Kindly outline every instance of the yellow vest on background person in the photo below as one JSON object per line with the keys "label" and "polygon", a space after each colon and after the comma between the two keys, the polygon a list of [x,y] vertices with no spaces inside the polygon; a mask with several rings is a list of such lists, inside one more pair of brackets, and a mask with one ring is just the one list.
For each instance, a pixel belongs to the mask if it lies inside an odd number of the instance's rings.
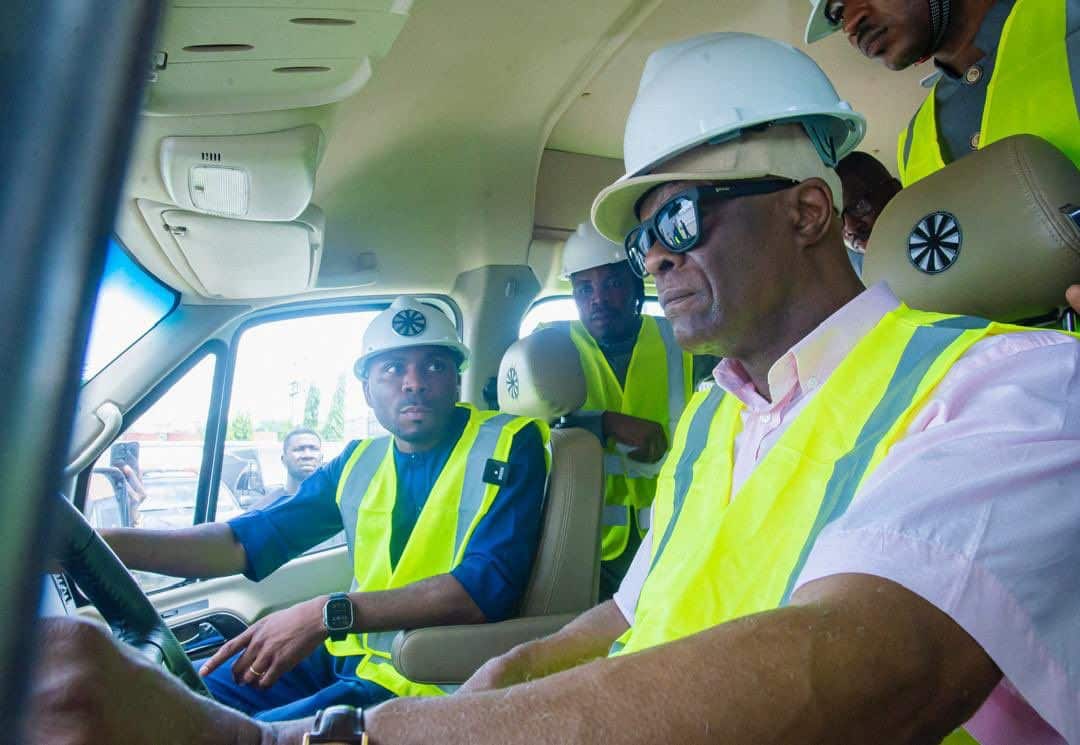
{"label": "yellow vest on background person", "polygon": [[[532,422],[540,428],[545,448],[550,440],[547,424],[538,420],[476,409],[468,404],[458,404],[469,411],[469,420],[438,476],[395,567],[390,566],[391,519],[397,493],[396,473],[391,436],[363,440],[348,459],[338,484],[337,495],[354,575],[351,591],[368,592],[390,590],[451,571],[461,562],[474,530],[497,497],[501,487],[483,480],[489,459],[507,462],[515,434]],[[438,686],[413,682],[396,671],[391,663],[391,647],[397,631],[352,634],[342,642],[326,641],[326,648],[335,656],[366,655],[357,666],[356,676],[373,682],[401,696],[441,695],[446,691]]]}
{"label": "yellow vest on background person", "polygon": [[[905,431],[910,420],[961,354],[987,335],[1027,330],[980,319],[915,311],[902,306],[888,315],[852,349],[732,498],[733,444],[741,428],[742,402],[717,387],[695,394],[678,426],[671,452],[660,474],[653,519],[654,529],[650,569],[637,603],[633,625],[613,646],[612,654],[627,654],[682,638],[734,619],[780,607],[788,603],[792,589],[821,530],[847,510],[859,487]],[[950,744],[973,741],[960,730],[947,740]]]}
{"label": "yellow vest on background person", "polygon": [[[585,376],[588,394],[583,410],[619,412],[661,424],[670,444],[675,426],[692,391],[692,358],[678,346],[672,328],[666,319],[643,315],[624,384],[622,386],[599,346],[580,320],[552,326],[569,328],[570,338],[576,346]],[[648,530],[648,513],[644,511],[652,505],[656,487],[655,465],[647,464],[638,465],[618,452],[614,442],[605,443],[605,502],[601,559],[605,561],[616,559],[624,552],[629,542],[630,510],[634,509],[640,537]]]}
{"label": "yellow vest on background person", "polygon": [[[1043,138],[1063,152],[1080,168],[1080,121],[1075,91],[1080,89],[1071,79],[1066,41],[1066,3],[1062,0],[1017,0],[1004,26],[999,43],[992,76],[988,84],[978,143],[979,149],[1013,134],[1029,133]],[[901,183],[906,187],[945,166],[940,147],[935,104],[935,90],[931,90],[905,130],[899,135],[897,159]]]}

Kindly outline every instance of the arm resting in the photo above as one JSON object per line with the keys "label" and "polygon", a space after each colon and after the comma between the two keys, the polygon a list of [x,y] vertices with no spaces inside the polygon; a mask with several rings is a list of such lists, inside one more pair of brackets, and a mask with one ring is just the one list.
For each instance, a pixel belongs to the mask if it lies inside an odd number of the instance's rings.
{"label": "arm resting", "polygon": [[403,675],[418,682],[445,684],[461,684],[489,659],[502,655],[517,645],[554,633],[575,618],[577,614],[565,614],[520,618],[492,624],[434,627],[401,632],[395,639],[392,652],[394,666]]}

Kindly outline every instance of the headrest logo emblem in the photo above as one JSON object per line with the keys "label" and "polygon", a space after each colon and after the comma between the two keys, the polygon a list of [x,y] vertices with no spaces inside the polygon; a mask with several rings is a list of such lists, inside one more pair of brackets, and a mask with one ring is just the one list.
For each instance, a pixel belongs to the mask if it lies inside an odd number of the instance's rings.
{"label": "headrest logo emblem", "polygon": [[393,331],[401,336],[410,337],[420,335],[426,328],[427,324],[426,317],[419,311],[412,309],[404,309],[393,316],[391,323]]}
{"label": "headrest logo emblem", "polygon": [[520,385],[518,373],[515,368],[511,367],[507,371],[505,383],[507,392],[511,399],[516,400],[520,394]]}
{"label": "headrest logo emblem", "polygon": [[950,268],[958,259],[963,239],[960,225],[955,216],[948,212],[936,211],[922,218],[909,234],[907,250],[911,263],[920,271],[926,274],[938,274]]}

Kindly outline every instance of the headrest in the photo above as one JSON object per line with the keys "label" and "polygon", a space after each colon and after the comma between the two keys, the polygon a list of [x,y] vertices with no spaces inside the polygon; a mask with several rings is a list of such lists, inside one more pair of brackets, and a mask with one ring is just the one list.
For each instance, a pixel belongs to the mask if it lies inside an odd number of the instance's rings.
{"label": "headrest", "polygon": [[584,405],[587,395],[585,380],[577,350],[567,333],[563,329],[547,328],[535,332],[511,345],[504,354],[500,365],[498,383],[498,400],[501,411],[517,415],[534,417],[550,421],[580,408]]}
{"label": "headrest", "polygon": [[1080,278],[1080,228],[1071,217],[1080,207],[1080,172],[1066,156],[1041,138],[1019,134],[994,143],[949,165],[899,192],[881,213],[873,228],[862,272],[866,285],[885,279],[899,298],[912,307],[942,312],[974,315],[1004,322],[1041,317],[1063,306],[1065,289]]}

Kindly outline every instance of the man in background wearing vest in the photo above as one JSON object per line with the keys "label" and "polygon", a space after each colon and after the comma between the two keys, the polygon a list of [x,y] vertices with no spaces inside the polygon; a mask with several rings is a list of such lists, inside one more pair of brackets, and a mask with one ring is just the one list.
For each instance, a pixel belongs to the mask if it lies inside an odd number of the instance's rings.
{"label": "man in background wearing vest", "polygon": [[[1029,132],[1050,142],[1080,166],[1080,0],[924,0],[913,13],[911,0],[810,0],[813,7],[804,38],[809,44],[840,30],[864,56],[881,59],[889,69],[900,70],[931,56],[942,75],[899,136],[897,157],[899,173],[905,187],[971,152],[1010,135]],[[1070,288],[1066,299],[1080,314],[1080,283]]]}
{"label": "man in background wearing vest", "polygon": [[[658,483],[652,528],[618,594],[548,638],[527,644],[489,663],[454,697],[392,700],[366,712],[324,712],[366,730],[343,741],[376,745],[703,744],[952,743],[1080,743],[1080,595],[1074,591],[1080,555],[1080,454],[1080,343],[1066,335],[908,309],[882,284],[863,289],[844,252],[834,198],[840,184],[831,166],[859,143],[865,126],[810,58],[786,45],[745,34],[712,34],[668,46],[650,56],[627,123],[624,148],[627,174],[598,195],[591,215],[601,234],[624,238],[632,266],[655,277],[660,300],[683,349],[720,355],[715,388],[694,395],[681,418]],[[223,735],[203,742],[300,744],[312,721],[260,725],[210,705],[158,674],[164,705]],[[60,670],[74,648],[57,629],[43,647]],[[39,698],[77,727],[79,719],[42,685]],[[115,646],[96,643],[109,667],[119,665]],[[110,679],[84,664],[79,682]],[[116,714],[117,732],[131,723]]]}
{"label": "man in background wearing vest", "polygon": [[240,573],[256,581],[344,528],[355,577],[351,591],[312,599],[263,618],[223,646],[201,671],[217,701],[267,720],[303,717],[332,704],[370,705],[397,695],[439,695],[439,687],[415,683],[398,674],[389,662],[392,641],[398,629],[504,620],[514,613],[528,580],[537,544],[547,467],[547,427],[542,423],[458,404],[459,374],[470,357],[449,320],[436,309],[403,296],[375,318],[364,334],[363,351],[354,368],[379,423],[394,436],[351,442],[339,456],[306,478],[295,495],[222,524],[207,524],[180,531],[103,530],[103,535],[128,567],[178,576],[206,578]]}
{"label": "man in background wearing vest", "polygon": [[570,281],[579,316],[579,321],[551,325],[565,329],[578,350],[589,394],[583,408],[568,418],[568,423],[591,430],[605,445],[605,499],[601,556],[600,600],[609,599],[618,587],[648,527],[659,462],[668,450],[668,442],[691,391],[692,360],[679,347],[668,321],[641,313],[645,298],[644,281],[630,270],[622,247],[597,233],[591,222],[585,222],[566,242],[563,254],[563,277]]}

